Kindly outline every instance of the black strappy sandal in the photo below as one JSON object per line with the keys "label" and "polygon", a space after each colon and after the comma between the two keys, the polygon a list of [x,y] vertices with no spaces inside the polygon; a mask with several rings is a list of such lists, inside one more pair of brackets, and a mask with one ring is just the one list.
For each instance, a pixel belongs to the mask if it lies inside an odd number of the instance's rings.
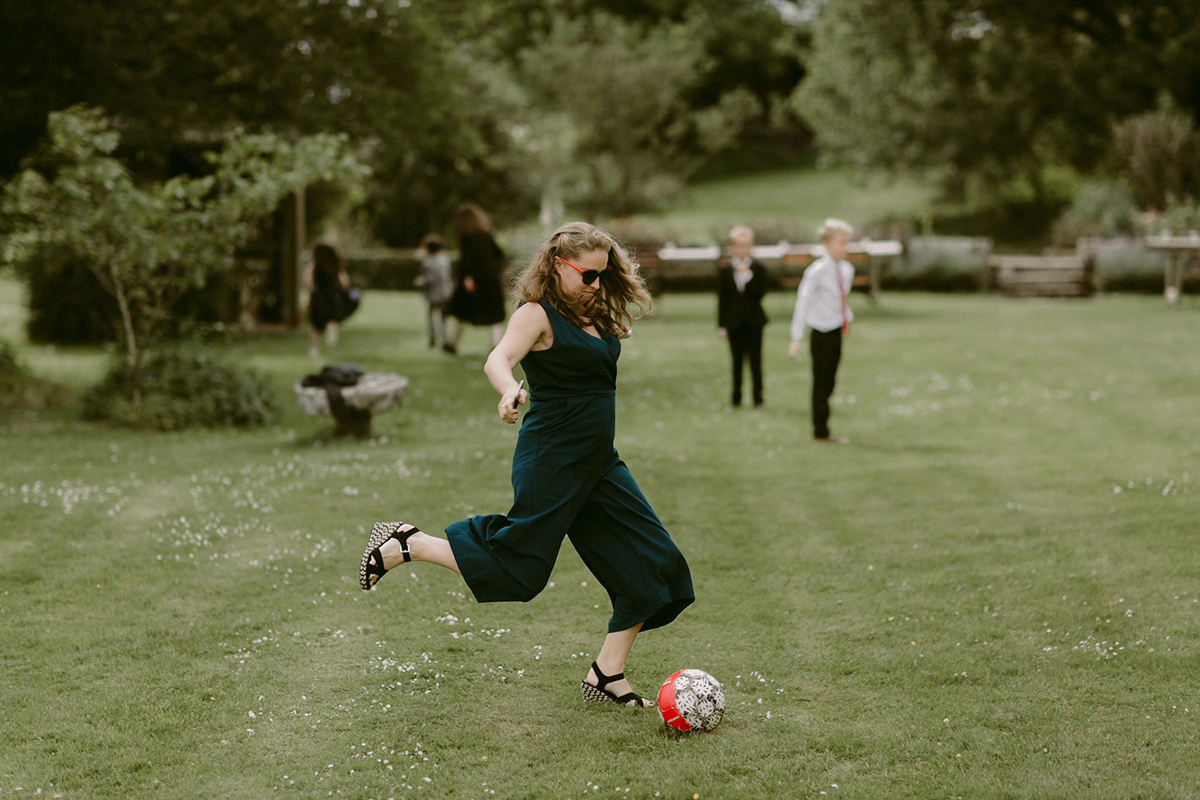
{"label": "black strappy sandal", "polygon": [[[583,702],[588,703],[601,703],[612,702],[632,708],[644,708],[653,707],[653,703],[647,705],[645,698],[632,691],[619,697],[603,688],[610,683],[624,678],[624,672],[611,676],[605,675],[594,661],[591,668],[597,677],[598,685],[594,687],[583,678],[580,685]],[[630,701],[636,701],[635,705],[627,706]]]}
{"label": "black strappy sandal", "polygon": [[388,570],[383,568],[382,545],[392,538],[399,542],[403,555],[403,562],[411,562],[408,538],[420,530],[414,526],[403,532],[399,530],[407,524],[402,522],[381,522],[374,524],[360,563],[360,587],[368,591],[374,587],[370,578],[376,576],[375,584]]}

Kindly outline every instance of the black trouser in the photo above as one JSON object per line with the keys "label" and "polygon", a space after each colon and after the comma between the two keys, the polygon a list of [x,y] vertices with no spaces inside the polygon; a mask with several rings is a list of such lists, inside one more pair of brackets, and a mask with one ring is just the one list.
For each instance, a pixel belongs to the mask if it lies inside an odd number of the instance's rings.
{"label": "black trouser", "polygon": [[828,419],[830,414],[829,399],[833,392],[841,353],[842,333],[840,327],[828,332],[811,331],[810,340],[813,379],[812,388],[812,414],[814,437],[822,439],[829,437]]}
{"label": "black trouser", "polygon": [[740,405],[742,398],[743,360],[748,356],[752,381],[753,401],[756,406],[763,402],[763,383],[761,362],[763,327],[747,325],[735,330],[726,330],[732,354],[733,374],[733,384],[732,405]]}

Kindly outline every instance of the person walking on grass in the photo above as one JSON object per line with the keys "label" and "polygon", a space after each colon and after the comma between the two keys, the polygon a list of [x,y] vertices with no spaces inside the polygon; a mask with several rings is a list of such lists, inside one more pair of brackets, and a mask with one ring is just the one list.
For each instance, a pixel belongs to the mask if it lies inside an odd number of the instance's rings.
{"label": "person walking on grass", "polygon": [[[601,649],[580,685],[583,702],[612,702],[632,707],[652,707],[653,701],[636,694],[624,676],[625,662],[638,634],[670,623],[695,599],[688,565],[614,449],[616,368],[622,340],[631,333],[633,304],[642,312],[651,302],[635,261],[606,233],[584,222],[565,223],[544,243],[516,283],[514,293],[521,304],[511,316],[505,335],[484,364],[485,374],[500,396],[497,413],[505,423],[516,423],[519,405],[532,400],[520,430],[512,464],[513,505],[509,513],[476,516],[448,525],[445,539],[433,536],[406,522],[375,523],[360,562],[360,584],[370,590],[389,569],[408,561],[429,561],[460,573],[478,602],[529,601],[545,587],[565,535],[610,596],[613,611]],[[519,362],[530,385],[525,389],[512,373]]]}
{"label": "person walking on grass", "polygon": [[506,316],[505,299],[501,281],[504,265],[504,255],[492,235],[491,224],[484,210],[474,203],[464,203],[459,207],[457,221],[460,250],[458,283],[449,303],[449,312],[458,319],[453,339],[443,344],[443,349],[452,354],[456,353],[459,340],[466,324],[489,327],[492,347],[496,346],[501,336],[501,326]]}
{"label": "person walking on grass", "polygon": [[754,242],[754,231],[747,226],[736,226],[729,233],[729,258],[718,268],[718,334],[729,342],[732,357],[733,385],[730,410],[741,405],[742,395],[743,363],[748,359],[751,373],[753,402],[755,409],[763,405],[763,382],[761,361],[763,329],[767,321],[761,302],[767,288],[767,275],[765,267],[749,255]]}
{"label": "person walking on grass", "polygon": [[313,261],[305,275],[306,285],[310,292],[308,315],[311,326],[309,357],[320,358],[320,340],[323,334],[327,346],[332,348],[337,345],[340,323],[357,310],[360,298],[359,291],[350,289],[350,281],[339,252],[332,246],[324,243],[317,243],[313,250]]}
{"label": "person walking on grass", "polygon": [[451,275],[451,266],[449,258],[442,248],[442,238],[434,234],[428,234],[423,238],[419,252],[421,259],[421,272],[414,282],[420,289],[428,305],[428,344],[430,348],[444,346],[447,342],[447,332],[446,328],[447,306],[453,294],[454,284]]}
{"label": "person walking on grass", "polygon": [[830,411],[829,400],[833,392],[842,349],[842,342],[854,317],[847,300],[854,278],[855,267],[845,260],[853,229],[847,222],[829,217],[820,229],[825,253],[807,268],[799,286],[791,327],[790,357],[796,358],[803,344],[805,329],[811,329],[810,346],[812,375],[811,408],[814,440],[845,443],[845,439],[833,437],[828,426]]}

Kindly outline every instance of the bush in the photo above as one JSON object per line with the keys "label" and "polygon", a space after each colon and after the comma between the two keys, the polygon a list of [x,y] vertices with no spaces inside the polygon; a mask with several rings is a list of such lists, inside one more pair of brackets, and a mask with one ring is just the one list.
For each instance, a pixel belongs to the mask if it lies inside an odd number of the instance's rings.
{"label": "bush", "polygon": [[1197,158],[1200,148],[1200,141],[1190,116],[1174,109],[1168,104],[1160,104],[1159,110],[1126,120],[1114,127],[1114,145],[1130,183],[1134,199],[1142,209],[1160,209],[1200,189],[1200,163]]}
{"label": "bush", "polygon": [[1020,249],[1039,249],[1050,240],[1052,222],[1068,204],[1067,199],[1056,196],[1045,200],[1029,199],[1000,199],[987,205],[967,211],[937,214],[932,217],[932,229],[941,235],[977,237],[986,236],[1007,248]]}
{"label": "bush", "polygon": [[354,285],[363,288],[409,291],[414,291],[414,281],[421,273],[421,262],[416,250],[409,249],[376,248],[343,252],[344,263]]}
{"label": "bush", "polygon": [[1082,188],[1054,226],[1053,239],[1057,247],[1074,247],[1079,238],[1129,236],[1136,232],[1138,221],[1138,212],[1127,186],[1120,183],[1094,183]]}
{"label": "bush", "polygon": [[271,423],[279,418],[280,408],[273,391],[262,376],[225,365],[205,356],[169,352],[151,355],[130,378],[127,364],[116,363],[103,382],[84,397],[84,418],[91,420],[110,421],[119,425],[168,431],[194,427],[252,427]]}
{"label": "bush", "polygon": [[34,412],[67,405],[75,398],[70,391],[48,381],[31,376],[20,365],[10,344],[5,341],[0,341],[0,415],[7,416],[24,412]]}
{"label": "bush", "polygon": [[1150,210],[1141,216],[1140,226],[1144,234],[1155,236],[1159,235],[1188,236],[1200,229],[1200,204],[1186,199],[1182,201],[1171,201],[1163,211]]}

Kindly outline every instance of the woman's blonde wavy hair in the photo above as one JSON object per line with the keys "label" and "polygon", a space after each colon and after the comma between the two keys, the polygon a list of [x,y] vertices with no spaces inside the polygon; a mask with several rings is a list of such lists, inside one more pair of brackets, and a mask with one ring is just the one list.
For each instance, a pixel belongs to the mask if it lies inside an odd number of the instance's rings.
{"label": "woman's blonde wavy hair", "polygon": [[[612,236],[588,223],[573,222],[562,225],[544,242],[530,263],[515,279],[512,294],[519,301],[535,303],[545,299],[570,322],[580,328],[593,324],[599,330],[621,338],[628,336],[634,319],[642,316],[651,307],[651,298],[640,272],[638,263]],[[556,257],[571,261],[588,251],[607,251],[609,268],[590,301],[586,305],[570,299],[562,292],[554,262]],[[637,306],[637,314],[631,313],[630,306]]]}

